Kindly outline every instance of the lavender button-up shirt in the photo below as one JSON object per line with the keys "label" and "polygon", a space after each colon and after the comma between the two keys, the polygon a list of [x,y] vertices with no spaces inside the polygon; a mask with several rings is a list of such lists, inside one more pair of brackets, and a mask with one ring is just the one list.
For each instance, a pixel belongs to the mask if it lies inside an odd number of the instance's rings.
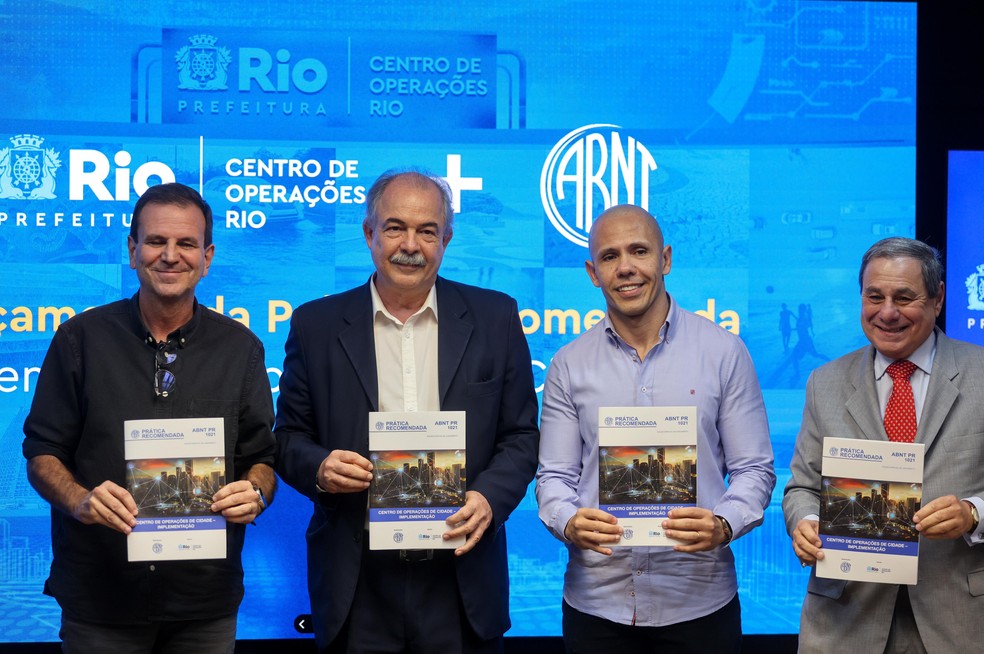
{"label": "lavender button-up shirt", "polygon": [[733,554],[727,545],[701,553],[679,553],[668,547],[615,547],[610,557],[577,548],[564,537],[564,527],[580,507],[599,507],[597,410],[603,406],[697,406],[698,505],[727,519],[737,539],[761,523],[776,481],[767,419],[758,379],[743,341],[706,319],[679,308],[673,300],[658,343],[643,360],[615,332],[607,317],[587,332],[558,351],[551,364],[544,389],[536,492],[541,520],[557,538],[568,544],[570,557],[565,576],[564,600],[576,610],[626,625],[663,626],[702,617],[722,608],[736,595],[737,585]]}

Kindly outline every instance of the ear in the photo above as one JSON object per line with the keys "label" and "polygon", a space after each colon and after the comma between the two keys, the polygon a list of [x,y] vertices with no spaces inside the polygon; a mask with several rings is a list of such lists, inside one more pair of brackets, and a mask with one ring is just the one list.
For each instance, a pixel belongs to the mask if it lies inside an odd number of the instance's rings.
{"label": "ear", "polygon": [[364,221],[363,223],[363,227],[364,237],[367,245],[371,250],[374,230],[370,226],[368,222]]}
{"label": "ear", "polygon": [[662,253],[663,259],[663,269],[662,274],[666,275],[670,273],[672,265],[672,246],[665,246]]}
{"label": "ear", "polygon": [[945,285],[941,281],[939,290],[937,296],[933,299],[934,303],[935,316],[939,317],[943,306],[945,295]]}
{"label": "ear", "polygon": [[585,267],[586,271],[594,286],[600,288],[601,284],[596,272],[594,263],[590,259],[585,261]]}
{"label": "ear", "polygon": [[205,263],[203,271],[202,276],[203,277],[207,276],[214,253],[214,243],[205,248]]}
{"label": "ear", "polygon": [[129,255],[129,265],[130,269],[136,269],[136,257],[135,253],[136,247],[136,243],[132,237],[133,236],[127,236],[127,244]]}

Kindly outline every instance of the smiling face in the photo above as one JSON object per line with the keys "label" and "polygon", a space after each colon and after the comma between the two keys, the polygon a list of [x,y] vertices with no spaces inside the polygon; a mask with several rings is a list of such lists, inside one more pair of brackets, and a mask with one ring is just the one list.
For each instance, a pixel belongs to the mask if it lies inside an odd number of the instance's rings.
{"label": "smiling face", "polygon": [[192,303],[196,286],[200,279],[207,275],[214,251],[214,245],[205,246],[205,218],[201,210],[192,203],[184,206],[173,204],[146,204],[141,211],[136,240],[132,236],[128,238],[129,261],[130,267],[135,270],[140,283],[140,298],[147,303],[171,304],[185,302]]}
{"label": "smiling face", "polygon": [[404,306],[422,303],[435,282],[451,233],[446,229],[443,198],[438,188],[429,182],[397,177],[386,187],[379,199],[373,220],[364,224],[364,235],[376,269],[375,284],[381,298],[390,310],[393,303]]}
{"label": "smiling face", "polygon": [[601,289],[606,300],[608,315],[618,331],[652,322],[661,325],[669,306],[664,284],[664,277],[671,269],[671,248],[663,245],[662,235],[656,222],[647,212],[636,207],[624,206],[608,210],[598,218],[592,228],[589,243],[591,260],[586,261],[586,269],[594,285]]}
{"label": "smiling face", "polygon": [[932,333],[943,304],[944,290],[942,282],[934,297],[930,298],[926,288],[919,261],[912,258],[872,258],[862,274],[862,301],[861,322],[865,335],[875,348],[888,358],[895,360],[908,358]]}

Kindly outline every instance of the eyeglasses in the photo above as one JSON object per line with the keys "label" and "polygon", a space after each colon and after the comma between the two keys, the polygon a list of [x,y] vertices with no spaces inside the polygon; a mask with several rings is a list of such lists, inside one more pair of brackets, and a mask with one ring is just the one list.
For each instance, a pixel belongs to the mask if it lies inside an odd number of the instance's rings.
{"label": "eyeglasses", "polygon": [[176,380],[173,372],[167,368],[178,358],[176,352],[168,352],[167,349],[170,344],[169,342],[162,342],[158,344],[155,356],[155,364],[154,387],[155,392],[158,397],[166,397],[175,390]]}

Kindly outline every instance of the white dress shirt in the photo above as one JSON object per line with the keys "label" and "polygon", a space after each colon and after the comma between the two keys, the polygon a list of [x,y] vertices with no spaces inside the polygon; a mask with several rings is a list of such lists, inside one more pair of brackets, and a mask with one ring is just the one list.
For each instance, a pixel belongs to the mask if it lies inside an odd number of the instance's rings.
{"label": "white dress shirt", "polygon": [[375,277],[370,285],[373,309],[373,322],[378,388],[378,411],[440,411],[438,379],[438,313],[436,297],[436,287],[432,287],[423,305],[403,323],[386,309],[376,289]]}

